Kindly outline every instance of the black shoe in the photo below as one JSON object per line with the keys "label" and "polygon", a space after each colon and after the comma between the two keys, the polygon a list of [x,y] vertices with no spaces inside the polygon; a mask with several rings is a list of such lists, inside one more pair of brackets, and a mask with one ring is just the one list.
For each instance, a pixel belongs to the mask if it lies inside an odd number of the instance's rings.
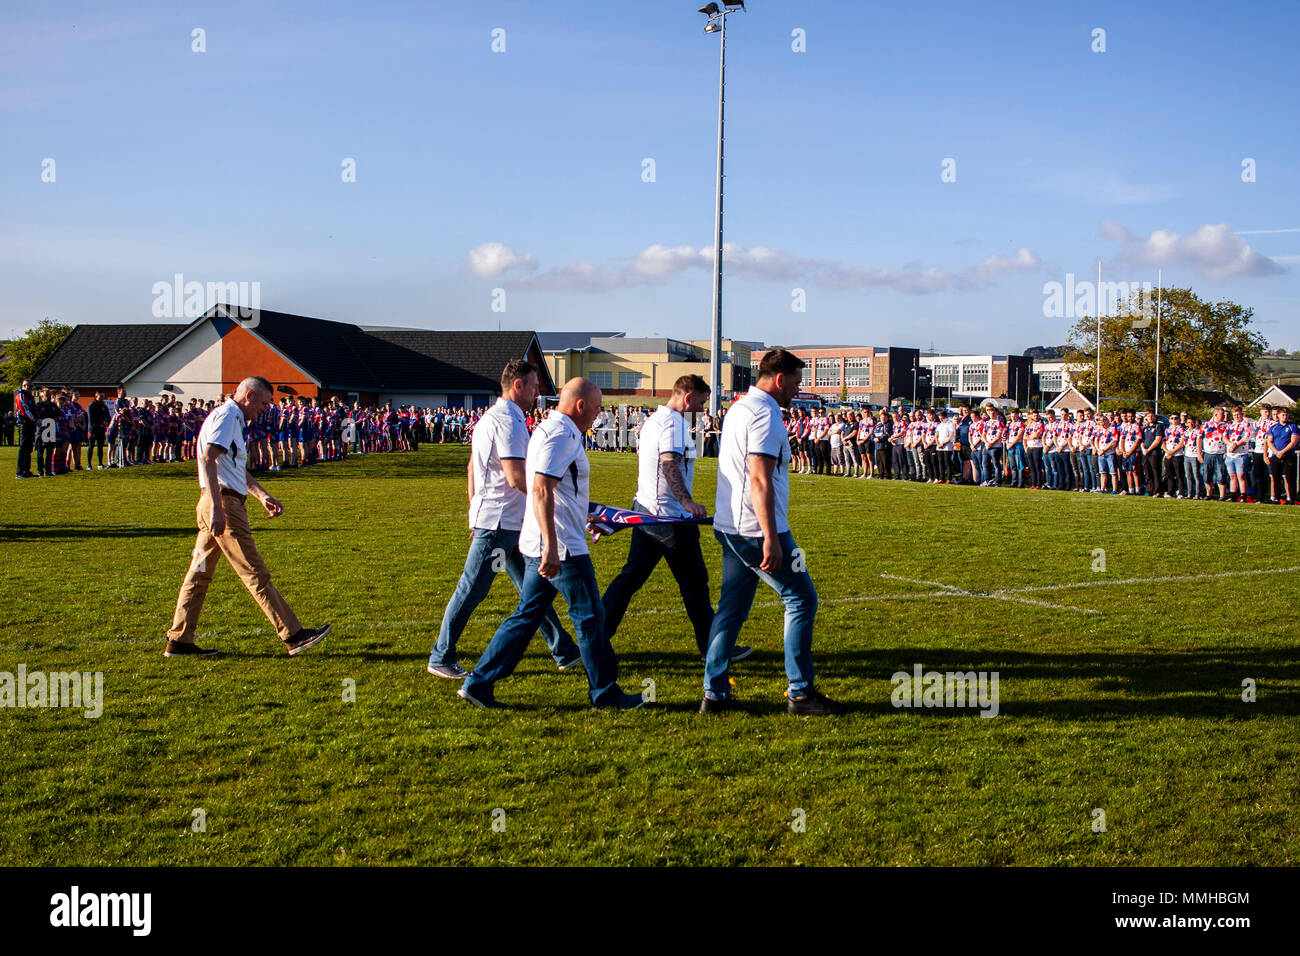
{"label": "black shoe", "polygon": [[490,690],[486,696],[480,696],[468,690],[463,686],[456,691],[458,697],[482,709],[507,709],[506,705],[496,701]]}
{"label": "black shoe", "polygon": [[191,642],[180,642],[168,640],[163,656],[167,658],[182,656],[201,656],[210,657],[220,653],[214,648],[202,648]]}
{"label": "black shoe", "polygon": [[739,701],[732,694],[726,697],[719,699],[704,697],[699,710],[700,714],[716,714],[730,712],[737,712],[754,715],[753,710]]}
{"label": "black shoe", "polygon": [[332,630],[332,624],[327,624],[319,628],[311,629],[303,628],[286,643],[286,647],[290,656],[294,656],[307,650],[321,642]]}
{"label": "black shoe", "polygon": [[787,709],[790,714],[808,716],[824,716],[838,714],[844,711],[844,705],[827,698],[822,694],[810,688],[800,697],[789,697]]}

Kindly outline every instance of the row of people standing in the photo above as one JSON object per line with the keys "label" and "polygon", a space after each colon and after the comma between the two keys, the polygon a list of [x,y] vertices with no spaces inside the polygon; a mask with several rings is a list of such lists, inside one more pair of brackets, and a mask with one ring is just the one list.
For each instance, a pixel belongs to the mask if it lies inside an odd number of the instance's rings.
{"label": "row of people standing", "polygon": [[1162,423],[1152,411],[1025,411],[961,406],[955,415],[944,409],[817,414],[798,409],[786,417],[786,428],[798,473],[1061,490],[1176,498],[1291,503],[1295,500],[1298,428],[1285,407],[1262,407],[1254,420],[1239,406],[1217,409],[1204,421],[1185,413]]}

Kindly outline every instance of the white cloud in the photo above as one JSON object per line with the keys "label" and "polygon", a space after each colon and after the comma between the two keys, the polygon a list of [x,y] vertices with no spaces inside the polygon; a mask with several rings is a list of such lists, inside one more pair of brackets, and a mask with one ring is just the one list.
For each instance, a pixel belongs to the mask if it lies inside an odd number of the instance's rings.
{"label": "white cloud", "polygon": [[[774,282],[811,281],[829,289],[845,291],[881,288],[911,294],[927,294],[955,288],[964,290],[981,287],[1005,272],[1040,270],[1042,262],[1032,250],[1021,248],[1015,256],[991,254],[978,264],[957,272],[937,266],[912,263],[900,268],[846,265],[834,260],[798,257],[789,252],[764,246],[746,247],[731,242],[723,246],[724,266],[727,274]],[[662,284],[690,270],[712,271],[713,248],[684,245],[669,246],[656,243],[646,247],[623,265],[598,266],[586,261],[520,278],[512,284],[517,289],[600,292],[615,289]],[[501,270],[480,275],[499,275]],[[529,267],[535,267],[529,256]]]}
{"label": "white cloud", "polygon": [[1184,235],[1170,230],[1156,230],[1144,238],[1129,237],[1119,258],[1132,264],[1158,267],[1176,265],[1190,266],[1198,275],[1214,279],[1280,274],[1286,270],[1272,259],[1258,253],[1225,223],[1201,225],[1194,233]]}
{"label": "white cloud", "polygon": [[534,258],[531,254],[518,255],[501,242],[486,242],[468,251],[468,260],[471,271],[480,278],[494,278],[513,270],[532,270],[538,267]]}
{"label": "white cloud", "polygon": [[995,253],[990,255],[970,271],[971,278],[977,281],[984,280],[990,280],[1003,272],[1010,271],[1034,271],[1041,267],[1041,262],[1038,256],[1028,248],[1021,248],[1014,257],[1003,256]]}
{"label": "white cloud", "polygon": [[1112,220],[1107,219],[1101,222],[1100,227],[1103,236],[1110,241],[1120,243],[1127,243],[1132,241],[1133,237],[1130,231],[1122,225]]}
{"label": "white cloud", "polygon": [[690,267],[705,266],[711,264],[712,253],[708,252],[709,259],[703,258],[706,250],[698,250],[688,245],[669,247],[658,244],[653,244],[642,251],[634,259],[633,268],[638,274],[654,277],[674,275]]}

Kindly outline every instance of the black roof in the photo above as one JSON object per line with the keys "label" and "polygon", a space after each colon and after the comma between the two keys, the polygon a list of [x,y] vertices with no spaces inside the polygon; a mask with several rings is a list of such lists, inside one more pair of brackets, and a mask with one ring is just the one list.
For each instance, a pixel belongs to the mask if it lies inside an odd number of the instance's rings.
{"label": "black roof", "polygon": [[[531,331],[474,332],[409,329],[362,329],[358,325],[260,309],[254,324],[243,318],[244,326],[330,390],[498,392],[502,367],[512,358],[526,358],[537,336]],[[116,385],[195,324],[116,325],[79,325],[41,368],[33,382],[52,385]],[[199,321],[230,322],[224,307],[216,305]],[[556,391],[544,361],[539,371],[544,395]]]}
{"label": "black roof", "polygon": [[107,386],[120,384],[126,376],[175,339],[190,326],[181,323],[130,325],[78,325],[40,368],[32,380],[34,385]]}
{"label": "black roof", "polygon": [[[527,353],[536,336],[531,332],[475,332],[408,330],[376,330],[364,334],[367,339],[364,356],[367,365],[375,370],[385,389],[389,391],[427,389],[435,382],[440,391],[499,391],[502,369],[511,358],[527,358]],[[549,372],[544,363],[539,371],[543,393],[551,393]]]}

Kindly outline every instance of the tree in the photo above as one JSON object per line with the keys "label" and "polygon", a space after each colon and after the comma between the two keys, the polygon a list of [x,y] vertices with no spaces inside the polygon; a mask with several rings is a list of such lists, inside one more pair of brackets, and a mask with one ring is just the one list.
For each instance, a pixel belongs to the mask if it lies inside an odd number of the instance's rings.
{"label": "tree", "polygon": [[[1208,387],[1241,396],[1257,391],[1261,377],[1253,359],[1266,347],[1263,338],[1250,328],[1254,310],[1231,302],[1205,303],[1188,288],[1164,288],[1159,311],[1161,409],[1199,411],[1205,406],[1199,391]],[[1157,311],[1150,292],[1138,292],[1115,311],[1119,314],[1101,317],[1102,391],[1105,396],[1136,401],[1155,399]],[[1097,318],[1084,316],[1071,327],[1064,361],[1081,366],[1072,376],[1074,383],[1085,395],[1094,395],[1097,346]]]}
{"label": "tree", "polygon": [[12,360],[3,366],[4,380],[16,389],[24,379],[31,379],[48,358],[62,343],[72,331],[72,327],[46,317],[21,337],[10,343],[7,350]]}

